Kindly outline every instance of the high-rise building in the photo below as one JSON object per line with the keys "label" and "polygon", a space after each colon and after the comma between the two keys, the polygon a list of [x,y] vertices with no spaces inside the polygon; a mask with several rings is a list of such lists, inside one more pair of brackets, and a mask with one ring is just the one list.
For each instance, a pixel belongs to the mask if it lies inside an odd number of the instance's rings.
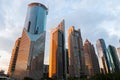
{"label": "high-rise building", "polygon": [[47,7],[40,3],[31,3],[28,5],[28,9],[27,16],[25,22],[24,28],[22,34],[21,40],[18,52],[18,55],[16,63],[15,69],[13,73],[13,77],[20,79],[21,79],[27,76],[28,77],[30,77],[37,80],[41,78],[42,76],[43,78],[43,70],[44,58],[45,42],[45,31],[46,21],[46,17],[48,12],[46,11],[48,11]]}
{"label": "high-rise building", "polygon": [[103,39],[98,39],[96,43],[96,45],[98,53],[99,64],[100,68],[100,72],[105,74],[110,72],[110,68],[111,66],[109,60],[110,60],[109,55],[107,51],[107,49],[105,43]]}
{"label": "high-rise building", "polygon": [[85,63],[84,59],[83,44],[81,34],[80,29],[76,30],[75,31],[74,26],[73,26],[69,28],[68,33],[68,51],[69,65],[69,75],[72,77],[79,77],[83,75],[85,75]]}
{"label": "high-rise building", "polygon": [[14,71],[15,71],[16,61],[18,54],[18,52],[20,44],[21,38],[18,38],[15,43],[14,48],[13,48],[10,62],[9,66],[8,71],[9,76],[12,76]]}
{"label": "high-rise building", "polygon": [[49,60],[50,58],[49,62],[50,60],[49,65],[49,77],[52,78],[62,79],[65,77],[66,71],[65,73],[66,69],[65,71],[65,63],[66,65],[65,61],[66,63],[65,59],[66,61],[65,56],[65,45],[64,40],[65,42],[64,31],[64,19],[58,26],[57,28],[51,30],[50,43],[50,56]]}
{"label": "high-rise building", "polygon": [[95,51],[94,47],[86,38],[86,41],[84,43],[84,48],[85,62],[86,67],[87,65],[88,73],[89,78],[90,77],[100,72],[98,59],[96,54]]}
{"label": "high-rise building", "polygon": [[116,72],[120,71],[120,67],[119,60],[116,49],[114,46],[110,45],[108,47],[108,51],[110,56],[110,60],[112,67],[111,65],[112,69],[112,72]]}
{"label": "high-rise building", "polygon": [[120,63],[120,47],[118,48],[117,49],[119,61]]}
{"label": "high-rise building", "polygon": [[44,75],[43,77],[46,78],[48,78],[49,69],[49,65],[45,64],[44,67],[43,71]]}
{"label": "high-rise building", "polygon": [[66,49],[66,63],[67,75],[69,75],[69,64],[68,53],[68,49]]}

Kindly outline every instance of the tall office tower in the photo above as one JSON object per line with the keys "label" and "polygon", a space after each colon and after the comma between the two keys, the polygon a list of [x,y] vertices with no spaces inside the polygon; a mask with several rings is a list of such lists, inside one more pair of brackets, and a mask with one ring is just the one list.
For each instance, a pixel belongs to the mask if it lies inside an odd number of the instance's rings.
{"label": "tall office tower", "polygon": [[69,75],[72,77],[79,77],[83,75],[85,75],[85,64],[84,57],[83,46],[83,42],[82,41],[80,29],[76,30],[75,31],[74,26],[73,26],[69,28],[68,33],[68,51],[69,65]]}
{"label": "tall office tower", "polygon": [[39,3],[30,3],[28,6],[28,10],[26,19],[24,27],[22,34],[21,40],[19,48],[18,55],[16,63],[15,70],[13,74],[13,77],[20,79],[21,79],[27,76],[28,77],[30,77],[36,80],[40,79],[43,75],[44,54],[45,46],[45,27],[46,23],[47,9],[43,4]]}
{"label": "tall office tower", "polygon": [[105,74],[110,72],[110,68],[111,66],[109,60],[110,59],[107,51],[105,43],[103,39],[98,39],[96,43],[96,45],[98,53],[99,64],[100,68],[100,72]]}
{"label": "tall office tower", "polygon": [[49,62],[50,60],[49,65],[49,77],[52,78],[63,79],[65,76],[66,73],[65,70],[66,72],[65,67],[65,61],[66,63],[65,58],[65,44],[64,40],[65,42],[64,31],[64,19],[58,26],[57,28],[51,30],[50,43],[50,58]]}
{"label": "tall office tower", "polygon": [[86,41],[84,43],[84,50],[85,60],[85,64],[87,67],[88,71],[88,75],[89,77],[94,75],[100,72],[98,59],[94,49],[94,47],[86,38]]}
{"label": "tall office tower", "polygon": [[68,49],[66,49],[66,63],[67,75],[69,75],[69,64],[68,53]]}
{"label": "tall office tower", "polygon": [[42,77],[47,78],[48,78],[49,69],[49,65],[44,64],[44,65],[43,69],[44,67],[43,72],[44,76]]}
{"label": "tall office tower", "polygon": [[120,47],[118,48],[117,49],[119,61],[120,63]]}
{"label": "tall office tower", "polygon": [[119,60],[116,49],[114,46],[110,45],[108,47],[108,51],[110,56],[110,60],[112,67],[112,72],[116,72],[120,71],[120,67]]}
{"label": "tall office tower", "polygon": [[21,38],[18,38],[15,43],[14,47],[12,51],[12,54],[9,66],[8,71],[9,76],[12,76],[15,69],[17,56],[18,56],[18,52],[20,44]]}

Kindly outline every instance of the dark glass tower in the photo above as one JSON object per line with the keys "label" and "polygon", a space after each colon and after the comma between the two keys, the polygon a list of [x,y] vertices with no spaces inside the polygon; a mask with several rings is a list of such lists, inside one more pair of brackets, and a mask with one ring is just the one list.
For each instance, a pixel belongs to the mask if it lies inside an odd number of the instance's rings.
{"label": "dark glass tower", "polygon": [[43,4],[39,3],[31,3],[28,5],[28,9],[27,16],[25,22],[24,28],[22,33],[21,40],[19,48],[18,55],[16,60],[16,64],[15,69],[13,73],[12,77],[14,77],[21,80],[22,79],[27,76],[28,77],[30,77],[36,80],[37,80],[43,77],[43,68],[44,60],[45,44],[45,34],[46,18],[48,11],[47,13],[47,9]]}
{"label": "dark glass tower", "polygon": [[116,49],[114,46],[110,45],[108,47],[108,51],[110,56],[110,60],[112,67],[112,72],[116,72],[120,71],[120,67],[119,60]]}
{"label": "dark glass tower", "polygon": [[110,66],[111,68],[109,53],[108,55],[107,49],[105,43],[103,39],[98,39],[96,43],[98,54],[99,61],[100,69],[102,73],[106,73],[105,74],[110,72]]}

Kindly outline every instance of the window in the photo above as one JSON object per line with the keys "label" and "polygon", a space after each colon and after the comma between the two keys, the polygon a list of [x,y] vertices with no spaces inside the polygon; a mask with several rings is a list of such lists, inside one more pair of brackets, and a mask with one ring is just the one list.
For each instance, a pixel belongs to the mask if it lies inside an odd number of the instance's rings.
{"label": "window", "polygon": [[29,20],[28,27],[28,33],[30,31],[30,27],[31,23]]}
{"label": "window", "polygon": [[38,34],[39,27],[38,29],[38,26],[35,32],[35,34]]}

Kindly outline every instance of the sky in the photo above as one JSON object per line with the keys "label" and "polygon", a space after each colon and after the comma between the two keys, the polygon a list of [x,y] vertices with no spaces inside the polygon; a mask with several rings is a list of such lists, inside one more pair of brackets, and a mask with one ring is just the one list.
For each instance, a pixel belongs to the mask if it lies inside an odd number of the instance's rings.
{"label": "sky", "polygon": [[44,61],[47,65],[49,62],[49,47],[50,29],[53,28],[57,27],[57,26],[64,18],[65,22],[66,46],[67,48],[67,35],[68,29],[70,26],[74,26],[76,30],[77,29],[81,29],[82,39],[83,37],[83,43],[86,39],[87,38],[96,48],[95,44],[97,39],[102,38],[105,40],[107,46],[110,44],[115,46],[116,48],[119,47],[120,47],[119,38],[120,40],[120,0],[11,0],[13,1],[7,0],[0,0],[0,69],[7,71],[10,60],[11,55],[15,42],[15,40],[21,36],[24,25],[26,15],[27,11],[27,5],[32,2],[38,2],[44,4],[48,7],[49,10],[48,11],[46,29],[47,34],[46,39],[46,47],[47,47],[45,51],[45,61]]}

